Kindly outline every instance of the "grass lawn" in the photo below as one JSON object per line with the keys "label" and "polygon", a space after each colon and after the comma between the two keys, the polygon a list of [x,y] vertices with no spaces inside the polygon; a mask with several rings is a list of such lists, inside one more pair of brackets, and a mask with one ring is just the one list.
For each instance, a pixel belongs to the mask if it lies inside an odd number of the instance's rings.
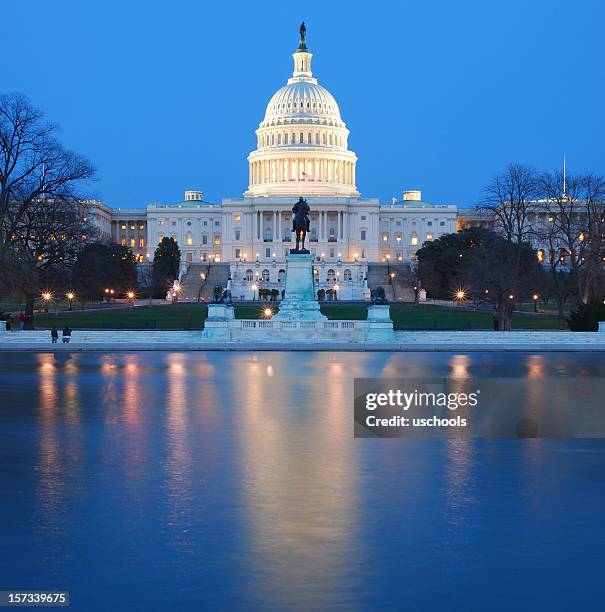
{"label": "grass lawn", "polygon": [[[130,307],[84,312],[67,312],[39,314],[35,317],[35,327],[49,329],[53,324],[62,327],[66,324],[75,329],[81,328],[98,329],[201,329],[207,314],[207,306],[200,304],[177,304],[171,305]],[[391,304],[391,315],[396,329],[439,330],[470,330],[493,329],[492,313],[429,305]],[[348,305],[324,304],[320,309],[330,319],[364,320],[367,316],[367,307],[363,305]],[[515,314],[513,318],[513,329],[559,329],[558,318],[527,314]],[[245,305],[235,307],[235,318],[259,318],[262,313],[262,306]],[[273,310],[278,311],[274,305]]]}

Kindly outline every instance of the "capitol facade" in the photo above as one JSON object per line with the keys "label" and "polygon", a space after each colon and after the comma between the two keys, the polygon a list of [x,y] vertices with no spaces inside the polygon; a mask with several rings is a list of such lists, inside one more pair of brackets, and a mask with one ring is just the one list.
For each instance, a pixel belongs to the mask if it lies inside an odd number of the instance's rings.
{"label": "capitol facade", "polygon": [[333,95],[319,83],[312,70],[312,55],[302,35],[298,47],[293,54],[293,72],[287,83],[272,96],[256,132],[256,148],[248,155],[249,185],[241,198],[224,198],[220,204],[206,203],[202,191],[186,191],[182,202],[170,204],[150,204],[145,208],[99,210],[105,230],[117,242],[132,249],[141,261],[151,261],[156,247],[163,237],[172,237],[179,243],[184,268],[193,270],[209,264],[228,264],[233,294],[248,299],[259,282],[279,289],[284,283],[285,258],[292,246],[292,207],[302,194],[312,208],[308,247],[315,259],[317,286],[327,289],[338,283],[343,298],[358,299],[367,294],[368,265],[389,263],[393,265],[414,262],[416,253],[423,243],[456,231],[457,207],[451,204],[430,204],[423,201],[420,190],[402,191],[402,198],[385,203],[373,197],[362,197],[357,185],[357,156],[349,148],[349,132]]}

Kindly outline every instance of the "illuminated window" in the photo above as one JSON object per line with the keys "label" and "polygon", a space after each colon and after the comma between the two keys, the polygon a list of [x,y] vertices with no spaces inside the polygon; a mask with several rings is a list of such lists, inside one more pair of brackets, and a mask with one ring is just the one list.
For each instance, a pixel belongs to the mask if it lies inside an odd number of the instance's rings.
{"label": "illuminated window", "polygon": [[131,230],[135,230],[135,225],[133,224],[131,224],[130,227]]}
{"label": "illuminated window", "polygon": [[411,245],[413,246],[417,246],[418,244],[418,238],[415,232],[414,232],[411,237]]}
{"label": "illuminated window", "polygon": [[188,246],[192,246],[193,243],[192,236],[191,232],[187,232],[186,237],[186,243]]}
{"label": "illuminated window", "polygon": [[144,247],[144,240],[143,238],[139,238],[139,247],[142,248]]}
{"label": "illuminated window", "polygon": [[433,239],[433,234],[431,233],[427,233],[426,238],[427,241],[432,241]]}
{"label": "illuminated window", "polygon": [[145,227],[144,224],[140,223],[142,224],[139,224],[139,230],[144,230]]}
{"label": "illuminated window", "polygon": [[123,238],[121,240],[121,246],[125,247],[126,245],[126,240],[127,239]]}
{"label": "illuminated window", "polygon": [[126,229],[126,224],[122,223],[121,225],[121,229],[124,230]]}
{"label": "illuminated window", "polygon": [[133,248],[135,247],[135,240],[134,238],[130,238],[130,247]]}
{"label": "illuminated window", "polygon": [[239,215],[235,215],[234,220],[237,222],[241,221],[241,215],[237,214]]}

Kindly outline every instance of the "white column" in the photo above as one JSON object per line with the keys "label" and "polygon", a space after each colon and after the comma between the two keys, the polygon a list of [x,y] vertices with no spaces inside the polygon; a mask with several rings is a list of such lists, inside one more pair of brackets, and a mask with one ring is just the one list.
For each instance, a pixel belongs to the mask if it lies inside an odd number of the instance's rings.
{"label": "white column", "polygon": [[281,215],[281,211],[282,210],[278,211],[278,233],[277,237],[281,243],[282,237],[282,232],[283,234],[282,225]]}
{"label": "white column", "polygon": [[277,231],[277,215],[276,211],[273,211],[273,241],[277,240],[276,239]]}

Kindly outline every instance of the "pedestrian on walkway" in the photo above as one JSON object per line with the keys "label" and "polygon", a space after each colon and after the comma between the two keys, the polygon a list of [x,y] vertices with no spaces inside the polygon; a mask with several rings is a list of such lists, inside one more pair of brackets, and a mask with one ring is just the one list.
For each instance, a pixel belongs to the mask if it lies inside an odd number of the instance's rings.
{"label": "pedestrian on walkway", "polygon": [[70,342],[70,340],[72,331],[67,325],[63,328],[62,335],[62,342],[66,344]]}
{"label": "pedestrian on walkway", "polygon": [[19,329],[21,332],[24,328],[25,322],[25,316],[23,310],[20,310],[19,315]]}
{"label": "pedestrian on walkway", "polygon": [[53,344],[54,344],[58,342],[58,331],[56,327],[56,326],[53,325],[51,329],[51,340]]}

